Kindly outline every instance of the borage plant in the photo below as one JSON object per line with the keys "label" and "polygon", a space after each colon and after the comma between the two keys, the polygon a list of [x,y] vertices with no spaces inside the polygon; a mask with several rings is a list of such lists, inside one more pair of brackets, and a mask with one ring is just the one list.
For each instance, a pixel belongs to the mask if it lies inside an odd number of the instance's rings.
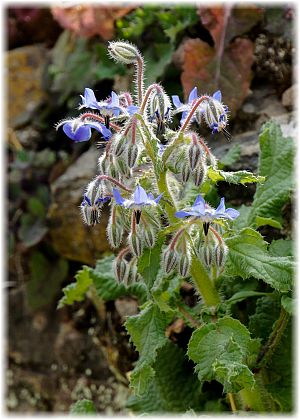
{"label": "borage plant", "polygon": [[[60,306],[81,300],[91,287],[95,287],[96,295],[108,301],[123,295],[135,296],[140,302],[140,313],[127,318],[125,326],[140,357],[130,375],[130,385],[134,389],[127,405],[137,412],[174,412],[223,410],[288,411],[290,406],[276,388],[283,380],[278,369],[272,377],[270,370],[287,329],[291,305],[292,259],[286,245],[278,244],[271,249],[255,228],[264,225],[278,226],[280,209],[289,196],[293,149],[292,139],[283,140],[279,127],[272,123],[266,125],[260,138],[261,156],[259,177],[248,171],[225,172],[196,128],[205,123],[215,136],[222,134],[228,139],[228,109],[222,102],[221,92],[199,95],[196,87],[191,91],[187,103],[182,103],[178,96],[172,96],[172,102],[161,85],[156,83],[144,88],[144,60],[137,48],[126,42],[110,42],[109,54],[117,62],[135,65],[134,97],[129,92],[113,93],[106,100],[98,101],[93,91],[86,87],[80,108],[85,110],[78,118],[62,120],[58,125],[74,142],[89,141],[93,129],[99,132],[105,149],[99,159],[99,173],[86,188],[80,208],[84,222],[91,227],[100,222],[103,205],[110,207],[107,235],[111,247],[117,250],[116,256],[102,258],[93,269],[85,266],[77,275],[77,282],[65,288]],[[219,180],[235,184],[259,182],[252,208],[242,206],[240,211],[226,206],[224,198],[218,199],[215,185]],[[250,318],[237,309],[236,303],[251,298],[259,298]],[[190,342],[177,345],[170,332],[175,325],[184,326]],[[190,281],[194,287],[198,302],[187,305],[181,289]],[[214,380],[223,385],[223,397],[207,384]],[[277,185],[279,168],[287,184]],[[180,113],[179,127],[175,131],[173,117]],[[273,252],[283,246],[285,252]],[[276,159],[269,159],[276,149]],[[272,307],[272,315],[266,313]],[[262,315],[260,325],[259,310]]]}

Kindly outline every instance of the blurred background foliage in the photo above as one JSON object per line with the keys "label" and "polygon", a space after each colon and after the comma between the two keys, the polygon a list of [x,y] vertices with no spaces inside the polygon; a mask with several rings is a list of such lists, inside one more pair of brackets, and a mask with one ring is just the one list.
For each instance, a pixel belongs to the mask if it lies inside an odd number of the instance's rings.
{"label": "blurred background foliage", "polygon": [[[56,310],[62,287],[70,283],[83,263],[93,265],[96,258],[108,250],[105,234],[105,223],[92,231],[82,224],[78,209],[83,189],[96,172],[97,150],[87,143],[73,145],[61,132],[54,129],[55,123],[66,116],[77,115],[80,96],[85,87],[93,88],[99,99],[107,97],[112,90],[123,91],[130,89],[133,76],[132,68],[113,63],[107,55],[107,40],[126,39],[138,46],[146,61],[146,83],[161,82],[169,95],[178,94],[183,100],[195,85],[199,92],[211,93],[220,88],[231,112],[230,129],[233,135],[233,144],[242,149],[240,164],[244,169],[257,170],[257,133],[262,123],[270,118],[280,117],[288,128],[293,104],[293,35],[294,9],[289,4],[270,7],[255,5],[217,6],[196,6],[182,4],[159,6],[130,4],[120,7],[77,5],[70,7],[10,7],[6,8],[7,44],[7,60],[8,218],[8,259],[9,351],[7,406],[12,411],[67,411],[71,403],[80,397],[88,398],[97,393],[97,411],[123,412],[128,392],[126,376],[136,356],[127,341],[122,325],[126,304],[115,301],[100,308],[87,301],[83,313],[78,307]],[[223,191],[221,182],[218,189],[236,205],[251,203],[255,186],[245,190]],[[290,232],[290,203],[283,211],[285,222],[281,231],[271,228],[264,233],[278,239]],[[93,341],[80,348],[78,362],[74,364],[74,349],[91,328]],[[218,141],[219,153],[222,157],[229,147],[222,139]],[[127,312],[136,310],[135,302],[128,302]],[[56,392],[57,386],[64,390],[59,396]],[[49,347],[39,338],[42,333]],[[18,315],[11,315],[11,310],[17,310]],[[102,327],[110,332],[103,335]],[[215,395],[221,392],[216,385]],[[70,349],[70,356],[62,353]],[[238,154],[229,165],[238,160]],[[112,350],[115,357],[107,356]],[[211,135],[206,131],[208,143]]]}

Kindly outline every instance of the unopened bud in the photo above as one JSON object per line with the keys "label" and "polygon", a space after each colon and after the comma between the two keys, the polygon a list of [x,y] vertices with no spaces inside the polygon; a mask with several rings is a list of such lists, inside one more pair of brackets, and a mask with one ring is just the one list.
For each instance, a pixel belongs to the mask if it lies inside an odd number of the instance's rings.
{"label": "unopened bud", "polygon": [[81,205],[80,210],[81,208],[81,213],[84,223],[85,223],[90,226],[94,226],[96,224],[100,223],[101,213],[101,212],[100,208],[96,206],[92,206],[86,205],[85,206]]}
{"label": "unopened bud", "polygon": [[107,168],[107,162],[105,152],[103,155],[99,157],[98,162],[99,173],[102,174],[106,174]]}
{"label": "unopened bud", "polygon": [[188,275],[191,263],[190,256],[187,252],[186,254],[181,254],[178,261],[178,270],[179,274],[183,277],[185,277]]}
{"label": "unopened bud", "polygon": [[204,181],[206,177],[207,170],[202,158],[198,161],[198,164],[196,168],[195,168],[193,172],[193,176],[194,184],[197,186],[201,186]]}
{"label": "unopened bud", "polygon": [[111,57],[115,60],[125,64],[130,64],[134,63],[139,59],[141,59],[141,55],[137,48],[128,42],[121,41],[117,41],[115,42],[110,42],[108,48],[109,53]]}
{"label": "unopened bud", "polygon": [[128,286],[137,282],[139,278],[139,275],[137,269],[137,260],[134,258],[133,257],[127,265],[127,277],[126,279],[127,281],[125,285]]}
{"label": "unopened bud", "polygon": [[226,258],[228,251],[228,249],[226,245],[225,245],[223,241],[222,243],[218,243],[215,248],[215,262],[218,268],[221,269],[225,266]]}
{"label": "unopened bud", "polygon": [[110,220],[107,226],[107,236],[109,243],[112,248],[118,248],[120,245],[122,241],[123,232],[123,228],[118,224],[112,224],[111,220]]}
{"label": "unopened bud", "polygon": [[177,252],[172,249],[168,248],[167,248],[165,252],[164,251],[163,260],[164,268],[167,274],[168,273],[169,273],[176,267],[178,259],[178,255]]}
{"label": "unopened bud", "polygon": [[125,278],[126,281],[127,263],[123,258],[116,258],[113,263],[113,270],[116,278],[119,283],[123,282]]}
{"label": "unopened bud", "polygon": [[127,164],[123,159],[124,158],[119,158],[117,159],[116,160],[116,165],[120,174],[125,176],[128,177],[130,176],[130,169]]}
{"label": "unopened bud", "polygon": [[190,167],[187,163],[187,162],[184,161],[182,165],[181,172],[182,180],[183,182],[187,182],[190,176],[191,172]]}
{"label": "unopened bud", "polygon": [[206,160],[207,166],[211,166],[213,169],[217,169],[218,165],[218,162],[214,155],[211,153],[210,153],[206,156]]}
{"label": "unopened bud", "polygon": [[145,227],[143,235],[145,243],[147,247],[151,248],[155,245],[156,239],[156,234],[155,230],[151,227],[147,227],[147,230]]}
{"label": "unopened bud", "polygon": [[117,157],[121,156],[123,152],[124,152],[126,147],[127,139],[124,135],[116,135],[114,139],[114,153],[116,157]]}
{"label": "unopened bud", "polygon": [[138,257],[141,256],[144,247],[142,239],[136,234],[134,233],[130,233],[128,238],[128,242],[134,255]]}
{"label": "unopened bud", "polygon": [[189,162],[191,170],[194,170],[197,166],[201,158],[203,151],[202,153],[202,149],[200,143],[197,141],[192,140],[188,150]]}
{"label": "unopened bud", "polygon": [[105,188],[100,179],[96,178],[89,183],[86,189],[83,200],[80,207],[82,216],[84,221],[87,225],[92,226],[100,222],[101,211],[101,207],[102,207],[104,203],[110,200],[110,198],[107,194],[106,188]]}
{"label": "unopened bud", "polygon": [[214,247],[208,244],[203,248],[202,252],[203,260],[207,267],[211,267],[212,264],[214,260]]}
{"label": "unopened bud", "polygon": [[129,143],[127,149],[127,163],[129,167],[129,168],[133,168],[136,164],[138,157],[139,151],[138,146],[134,143],[135,144],[130,143],[132,144]]}
{"label": "unopened bud", "polygon": [[149,105],[149,110],[151,118],[156,118],[157,122],[162,121],[169,118],[169,116],[171,108],[171,104],[170,100],[168,96],[164,91],[162,87],[158,89],[153,91],[153,92],[150,98]]}

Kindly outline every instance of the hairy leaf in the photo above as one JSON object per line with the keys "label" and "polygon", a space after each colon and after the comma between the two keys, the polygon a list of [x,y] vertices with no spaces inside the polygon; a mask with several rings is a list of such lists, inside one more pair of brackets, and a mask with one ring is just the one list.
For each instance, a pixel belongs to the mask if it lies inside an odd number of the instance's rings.
{"label": "hairy leaf", "polygon": [[246,299],[249,297],[254,297],[263,296],[267,294],[264,292],[259,292],[251,290],[250,291],[246,290],[245,291],[241,291],[236,293],[230,298],[226,301],[226,303],[231,305],[237,303]]}
{"label": "hairy leaf", "polygon": [[221,181],[225,181],[229,183],[237,184],[256,183],[260,183],[264,182],[265,178],[260,176],[257,176],[250,172],[245,170],[233,172],[228,172],[220,170],[216,170],[211,167],[210,167],[207,172],[208,176],[212,181],[216,182]]}
{"label": "hairy leaf", "polygon": [[255,339],[251,339],[250,334],[246,327],[237,320],[229,317],[223,317],[218,322],[205,325],[194,331],[188,346],[188,355],[196,364],[196,369],[200,381],[211,381],[213,378],[223,384],[224,388],[224,392],[237,392],[242,388],[251,389],[255,381],[254,376],[249,368],[248,363],[254,361],[258,351],[259,345],[259,341]]}
{"label": "hairy leaf", "polygon": [[266,181],[261,185],[257,186],[255,195],[249,220],[249,224],[253,223],[257,216],[268,217],[281,223],[282,219],[281,214],[281,208],[289,198],[294,187],[293,172],[293,164],[295,152],[295,146],[292,138],[288,137],[283,137],[282,132],[279,125],[271,121],[265,124],[259,138],[260,146],[259,175],[266,177]]}
{"label": "hairy leaf", "polygon": [[278,319],[280,311],[280,304],[277,295],[269,295],[257,299],[255,313],[249,317],[249,330],[254,336],[262,339],[262,342],[265,342],[271,333],[274,322]]}
{"label": "hairy leaf", "polygon": [[293,242],[292,240],[284,239],[280,239],[276,240],[273,240],[270,245],[269,247],[269,251],[272,255],[277,256],[292,256],[293,254]]}
{"label": "hairy leaf", "polygon": [[134,388],[136,395],[140,395],[146,392],[149,385],[149,380],[154,376],[154,371],[152,366],[156,358],[157,352],[167,341],[165,333],[166,328],[172,318],[164,312],[161,312],[157,305],[151,303],[137,315],[128,317],[125,326],[140,356],[136,366],[131,375],[131,386]]}
{"label": "hairy leaf", "polygon": [[254,278],[263,280],[277,290],[282,292],[286,292],[292,289],[294,264],[291,257],[275,257],[268,252],[267,248],[267,244],[259,233],[249,228],[241,230],[241,233],[226,240],[229,250],[227,262],[226,266],[227,268],[226,274],[235,276],[240,276],[245,279],[253,276]]}
{"label": "hairy leaf", "polygon": [[197,411],[202,411],[205,400],[205,395],[201,393],[201,386],[188,361],[182,349],[170,342],[168,342],[158,351],[157,358],[153,366],[156,375],[150,381],[148,392],[139,397],[135,395],[128,400],[127,407],[138,413],[146,414],[163,413],[182,413],[189,409]]}
{"label": "hairy leaf", "polygon": [[232,145],[226,154],[221,158],[220,157],[219,163],[222,167],[225,166],[230,166],[237,161],[240,157],[241,149],[241,145],[239,144],[236,144]]}
{"label": "hairy leaf", "polygon": [[150,290],[154,283],[161,265],[161,249],[164,241],[164,237],[160,237],[154,247],[146,249],[143,254],[138,261],[138,271],[143,278],[144,282]]}
{"label": "hairy leaf", "polygon": [[75,277],[76,282],[72,283],[62,289],[64,296],[60,300],[58,304],[58,308],[62,308],[65,305],[70,305],[77,302],[84,300],[86,293],[89,289],[93,282],[90,276],[90,271],[89,267],[84,266],[82,270],[78,271]]}
{"label": "hairy leaf", "polygon": [[271,218],[267,217],[256,216],[255,221],[256,228],[257,227],[259,227],[267,225],[278,229],[281,229],[282,227],[281,223],[278,222],[278,221]]}

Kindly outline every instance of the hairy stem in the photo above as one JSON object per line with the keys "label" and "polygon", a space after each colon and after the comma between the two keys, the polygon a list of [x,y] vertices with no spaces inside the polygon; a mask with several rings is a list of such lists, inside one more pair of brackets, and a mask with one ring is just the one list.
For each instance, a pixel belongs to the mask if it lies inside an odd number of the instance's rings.
{"label": "hairy stem", "polygon": [[209,96],[202,96],[196,100],[192,108],[188,114],[183,124],[179,130],[179,133],[184,132],[189,125],[190,122],[192,117],[201,103],[202,102],[209,99]]}
{"label": "hairy stem", "polygon": [[157,90],[159,92],[163,91],[159,84],[153,83],[155,84],[150,85],[147,89],[141,105],[140,112],[142,114],[144,113],[145,109],[151,93],[153,90]]}
{"label": "hairy stem", "polygon": [[142,58],[140,57],[138,57],[136,65],[137,77],[137,87],[138,101],[138,105],[141,105],[143,98],[143,94],[144,76],[144,63]]}
{"label": "hairy stem", "polygon": [[112,177],[108,175],[100,175],[96,178],[99,180],[105,180],[110,182],[116,185],[122,189],[127,192],[132,192],[132,190],[128,188],[123,184],[119,181]]}

